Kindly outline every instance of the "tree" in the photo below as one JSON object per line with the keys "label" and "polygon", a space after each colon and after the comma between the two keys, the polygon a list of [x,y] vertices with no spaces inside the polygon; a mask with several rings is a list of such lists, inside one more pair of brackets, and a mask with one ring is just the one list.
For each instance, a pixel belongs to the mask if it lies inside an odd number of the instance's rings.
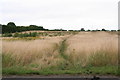
{"label": "tree", "polygon": [[[2,25],[2,31],[3,35],[5,33],[12,33],[25,31],[36,30],[43,30],[48,31],[49,29],[42,28],[44,27],[42,26],[33,25],[27,26],[16,26],[14,22],[10,22],[6,25]],[[27,36],[27,35],[26,34],[26,36]]]}
{"label": "tree", "polygon": [[16,32],[17,28],[16,30],[16,26],[14,22],[10,22],[7,24],[7,28],[9,29],[9,33],[10,31],[11,33]]}
{"label": "tree", "polygon": [[116,32],[116,30],[111,30],[112,32]]}
{"label": "tree", "polygon": [[81,28],[81,31],[85,31],[85,29],[83,28]]}
{"label": "tree", "polygon": [[16,27],[15,23],[13,22],[9,22],[7,25],[7,26]]}
{"label": "tree", "polygon": [[103,27],[102,31],[106,31]]}
{"label": "tree", "polygon": [[89,28],[87,31],[91,31]]}

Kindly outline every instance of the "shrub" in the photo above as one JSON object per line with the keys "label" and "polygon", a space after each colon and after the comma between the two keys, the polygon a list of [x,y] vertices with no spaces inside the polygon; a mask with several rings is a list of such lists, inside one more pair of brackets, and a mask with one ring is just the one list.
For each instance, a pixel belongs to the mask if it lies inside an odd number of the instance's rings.
{"label": "shrub", "polygon": [[4,37],[12,37],[12,34],[11,33],[7,33],[2,35]]}
{"label": "shrub", "polygon": [[38,36],[38,33],[36,32],[31,33],[30,31],[29,35],[30,37],[34,37]]}
{"label": "shrub", "polygon": [[37,32],[32,32],[34,33],[29,32],[31,33],[22,33],[24,34],[20,33],[22,34],[16,33],[12,36],[14,37],[22,37],[20,38],[25,37],[34,37],[38,36]]}
{"label": "shrub", "polygon": [[12,36],[14,37],[18,37],[19,35],[19,33],[16,33]]}

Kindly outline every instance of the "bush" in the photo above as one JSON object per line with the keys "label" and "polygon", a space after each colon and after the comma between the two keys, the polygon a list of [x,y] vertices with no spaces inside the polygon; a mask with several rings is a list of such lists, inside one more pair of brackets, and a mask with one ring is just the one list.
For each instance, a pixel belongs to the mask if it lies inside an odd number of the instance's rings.
{"label": "bush", "polygon": [[38,33],[36,32],[30,33],[32,32],[28,33],[20,33],[22,34],[16,33],[12,36],[15,37],[22,37],[20,38],[25,37],[34,37],[38,36]]}
{"label": "bush", "polygon": [[11,33],[7,33],[2,35],[4,37],[12,37],[12,34]]}
{"label": "bush", "polygon": [[31,33],[30,31],[29,35],[30,37],[34,37],[38,36],[38,33],[36,32]]}
{"label": "bush", "polygon": [[19,35],[19,33],[16,33],[12,36],[14,37],[18,37]]}

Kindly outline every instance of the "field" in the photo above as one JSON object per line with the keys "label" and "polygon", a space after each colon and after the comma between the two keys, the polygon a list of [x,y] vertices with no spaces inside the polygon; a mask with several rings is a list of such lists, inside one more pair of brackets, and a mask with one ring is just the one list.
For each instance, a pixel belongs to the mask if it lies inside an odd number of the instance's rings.
{"label": "field", "polygon": [[117,33],[107,32],[99,31],[101,32],[69,32],[63,31],[65,32],[38,32],[40,36],[34,37],[21,38],[15,37],[3,37],[2,46],[2,57],[3,65],[2,63],[3,69],[3,75],[20,75],[33,74],[42,75],[61,74],[78,74],[91,75],[95,74],[104,75],[118,75],[117,68],[118,70],[118,37]]}

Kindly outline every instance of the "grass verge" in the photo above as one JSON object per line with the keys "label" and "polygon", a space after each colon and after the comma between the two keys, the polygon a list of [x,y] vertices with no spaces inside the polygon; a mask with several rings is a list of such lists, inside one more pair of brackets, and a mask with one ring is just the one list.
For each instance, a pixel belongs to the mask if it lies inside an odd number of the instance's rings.
{"label": "grass verge", "polygon": [[119,75],[120,73],[118,73],[118,67],[116,66],[110,66],[96,67],[90,67],[82,68],[82,67],[78,69],[75,69],[74,67],[70,69],[66,70],[64,70],[53,68],[47,68],[40,70],[31,70],[30,68],[18,66],[12,66],[14,67],[3,68],[3,75],[25,75],[29,74],[42,75],[53,75],[66,74],[70,74],[75,75],[76,74],[91,75],[96,75],[94,74],[101,75]]}

